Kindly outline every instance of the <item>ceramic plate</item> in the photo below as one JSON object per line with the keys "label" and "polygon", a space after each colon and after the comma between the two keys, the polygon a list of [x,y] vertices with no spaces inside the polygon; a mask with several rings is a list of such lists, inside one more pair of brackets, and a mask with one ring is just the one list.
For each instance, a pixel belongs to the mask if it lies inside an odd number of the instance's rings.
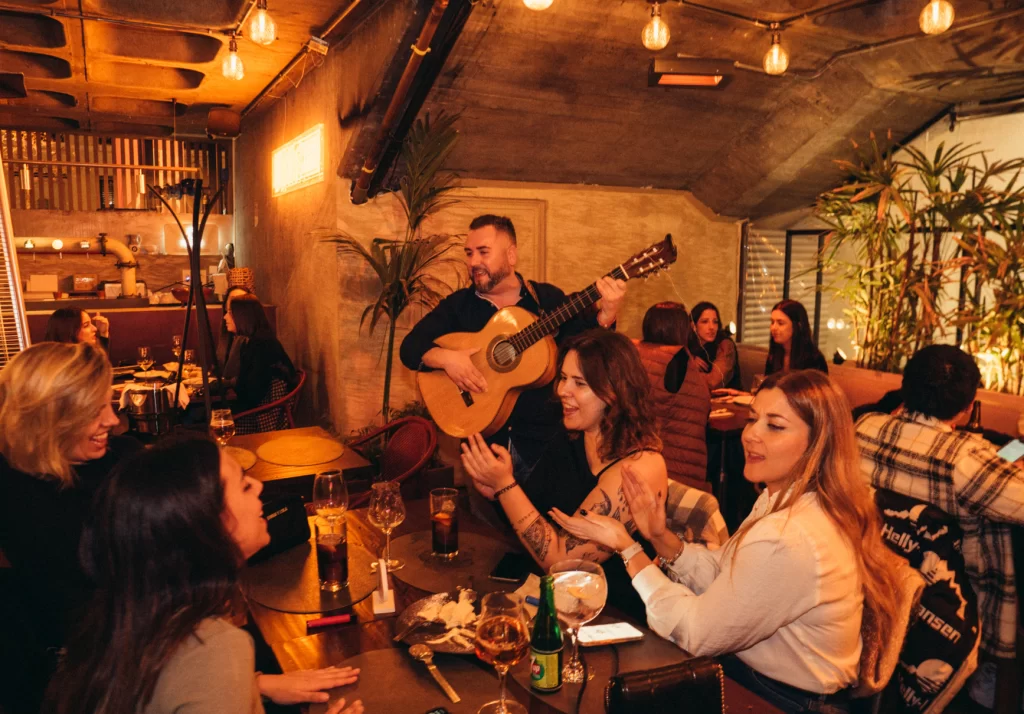
{"label": "ceramic plate", "polygon": [[[418,627],[401,640],[407,645],[424,644],[436,652],[459,654],[475,654],[472,634],[464,636],[463,642],[468,641],[468,645],[462,644],[458,640],[448,639],[438,642],[430,642],[443,637],[449,629],[441,622],[435,622]],[[458,593],[438,593],[412,603],[397,619],[395,631],[399,633],[414,623],[423,620],[423,614],[429,610],[453,601],[457,601]],[[479,603],[473,592],[474,611],[479,615]],[[475,633],[475,623],[467,628],[471,633]]]}

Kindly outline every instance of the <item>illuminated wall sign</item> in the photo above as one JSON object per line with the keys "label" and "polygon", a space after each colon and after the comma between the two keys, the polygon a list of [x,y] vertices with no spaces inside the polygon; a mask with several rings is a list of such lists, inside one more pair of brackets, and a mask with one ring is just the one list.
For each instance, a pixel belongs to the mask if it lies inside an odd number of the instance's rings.
{"label": "illuminated wall sign", "polygon": [[323,124],[318,124],[272,152],[272,179],[273,195],[278,196],[322,181],[324,177],[323,132]]}

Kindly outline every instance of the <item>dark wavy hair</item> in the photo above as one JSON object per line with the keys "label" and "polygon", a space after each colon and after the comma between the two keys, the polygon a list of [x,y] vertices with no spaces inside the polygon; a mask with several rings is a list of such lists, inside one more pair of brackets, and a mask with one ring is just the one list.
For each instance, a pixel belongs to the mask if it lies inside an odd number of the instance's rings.
{"label": "dark wavy hair", "polygon": [[661,302],[650,307],[645,314],[642,324],[643,341],[647,343],[669,345],[688,345],[691,336],[690,323],[690,317],[682,303],[674,302]]}
{"label": "dark wavy hair", "polygon": [[908,412],[921,414],[942,420],[949,420],[961,413],[974,402],[981,379],[980,371],[972,357],[958,347],[951,345],[930,345],[921,349],[912,356],[904,368],[901,391],[905,408]]}
{"label": "dark wavy hair", "polygon": [[93,518],[82,535],[81,554],[83,567],[97,588],[83,620],[69,642],[68,654],[50,689],[51,710],[59,714],[135,714],[149,703],[162,670],[180,644],[193,634],[204,619],[228,615],[236,601],[238,573],[244,556],[223,523],[225,500],[220,474],[220,450],[210,440],[194,437],[166,439],[120,463],[94,497]]}
{"label": "dark wavy hair", "polygon": [[698,322],[705,311],[710,310],[714,311],[719,324],[718,332],[712,342],[716,347],[723,340],[727,338],[731,338],[731,335],[723,325],[719,310],[716,305],[708,301],[701,301],[694,306],[690,313],[690,336],[688,345],[692,354],[700,355],[702,350],[702,346],[696,328]]}
{"label": "dark wavy hair", "polygon": [[[809,322],[808,314],[803,304],[795,300],[785,299],[773,306],[772,311],[781,311],[791,320],[793,327],[793,333],[790,354],[790,370],[795,370],[807,368],[814,362],[816,357],[821,354],[814,342]],[[781,372],[784,368],[784,349],[770,337],[767,364],[769,373]]]}
{"label": "dark wavy hair", "polygon": [[[571,338],[561,346],[558,367],[559,375],[568,352],[575,352],[585,379],[590,388],[606,406],[600,426],[601,440],[599,455],[602,459],[617,459],[639,450],[661,451],[661,445],[650,393],[650,383],[636,347],[629,338],[619,333],[601,329],[592,329]],[[556,380],[556,388],[561,379],[560,375]]]}
{"label": "dark wavy hair", "polygon": [[241,295],[231,300],[230,313],[235,323],[237,335],[248,337],[273,337],[274,333],[261,302],[253,295]]}
{"label": "dark wavy hair", "polygon": [[56,310],[49,316],[43,341],[51,342],[70,343],[78,343],[78,333],[82,326],[82,315],[84,311],[77,307],[63,307]]}

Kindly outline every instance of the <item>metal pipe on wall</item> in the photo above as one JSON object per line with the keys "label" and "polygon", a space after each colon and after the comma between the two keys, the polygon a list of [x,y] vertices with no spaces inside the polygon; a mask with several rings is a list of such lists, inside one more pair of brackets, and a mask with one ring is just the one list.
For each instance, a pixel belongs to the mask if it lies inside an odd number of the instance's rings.
{"label": "metal pipe on wall", "polygon": [[378,130],[378,134],[371,150],[365,160],[358,178],[353,183],[351,198],[354,205],[366,202],[370,182],[377,168],[381,157],[387,146],[390,135],[413,86],[415,78],[425,56],[431,50],[430,45],[450,0],[435,0],[418,38],[416,42],[411,48],[411,54]]}

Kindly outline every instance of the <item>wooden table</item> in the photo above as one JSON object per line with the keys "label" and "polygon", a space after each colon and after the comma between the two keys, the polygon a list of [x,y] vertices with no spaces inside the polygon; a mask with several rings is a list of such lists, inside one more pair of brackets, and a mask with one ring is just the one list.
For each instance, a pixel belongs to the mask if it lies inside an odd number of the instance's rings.
{"label": "wooden table", "polygon": [[370,463],[353,449],[346,448],[339,458],[329,462],[308,466],[286,466],[270,463],[258,458],[258,448],[264,443],[283,436],[317,437],[329,439],[334,439],[327,431],[318,426],[235,436],[229,445],[247,449],[257,455],[257,463],[246,473],[263,482],[266,493],[276,496],[288,494],[298,494],[308,501],[311,495],[313,478],[317,472],[332,469],[339,469],[345,472],[346,480],[368,480],[374,475]]}
{"label": "wooden table", "polygon": [[[360,653],[404,646],[393,642],[396,616],[375,617],[372,613],[372,596],[350,608],[354,622],[311,635],[306,632],[306,621],[320,616],[281,613],[250,602],[249,612],[260,633],[270,647],[284,672],[335,665]],[[365,508],[348,512],[349,547],[363,547],[377,553],[383,544],[383,534],[369,524]],[[770,714],[779,711],[737,683],[726,677],[725,696],[729,714],[753,712]],[[392,538],[405,534],[429,529],[428,501],[408,501],[406,521],[392,534]],[[510,694],[527,705],[531,713],[549,714],[555,710],[540,697],[533,695],[515,682],[510,674],[508,682]],[[413,602],[430,594],[392,577],[398,615]],[[472,519],[466,508],[460,516],[460,531],[477,533],[509,541],[510,550],[519,547],[504,536]],[[514,585],[491,581],[484,572],[466,584],[481,594],[492,591],[515,589]],[[602,699],[589,691],[579,714],[603,714],[603,707],[595,704]],[[482,677],[494,677],[492,669],[479,662]],[[639,623],[633,623],[645,631],[647,638],[658,638]],[[362,677],[372,676],[372,672],[363,671]],[[679,650],[681,660],[687,656]]]}

